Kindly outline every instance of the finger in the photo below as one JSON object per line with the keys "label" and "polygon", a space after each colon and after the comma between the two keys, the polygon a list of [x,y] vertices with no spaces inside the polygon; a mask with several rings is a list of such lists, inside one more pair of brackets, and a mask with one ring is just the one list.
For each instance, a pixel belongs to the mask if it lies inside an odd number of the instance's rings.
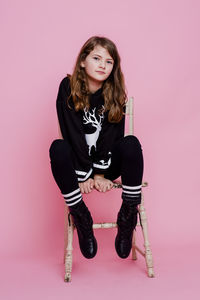
{"label": "finger", "polygon": [[84,193],[84,189],[81,183],[80,187],[81,193]]}
{"label": "finger", "polygon": [[93,188],[94,184],[92,180],[90,180],[88,184],[89,192],[91,192]]}
{"label": "finger", "polygon": [[101,191],[101,182],[99,181],[97,181],[97,187],[98,191],[102,192]]}
{"label": "finger", "polygon": [[86,182],[84,186],[85,193],[88,193],[88,186]]}
{"label": "finger", "polygon": [[105,191],[106,191],[110,190],[112,186],[112,182],[108,180],[107,181],[105,185],[106,189]]}
{"label": "finger", "polygon": [[99,186],[98,185],[97,189],[100,193],[101,191],[101,187]]}
{"label": "finger", "polygon": [[87,187],[88,193],[90,193],[92,189],[91,190],[91,186],[89,182],[88,181]]}
{"label": "finger", "polygon": [[103,192],[105,191],[105,184],[101,183],[100,186],[100,191]]}
{"label": "finger", "polygon": [[111,190],[113,185],[114,184],[109,184],[108,189]]}
{"label": "finger", "polygon": [[102,183],[101,187],[101,191],[104,192],[106,191],[106,186],[107,186],[105,182],[103,183]]}
{"label": "finger", "polygon": [[104,183],[103,193],[104,192],[105,192],[109,189],[109,185],[107,181]]}
{"label": "finger", "polygon": [[90,184],[90,188],[93,189],[94,185],[94,180],[92,179],[90,179],[89,184]]}
{"label": "finger", "polygon": [[95,180],[94,185],[97,190],[99,190],[100,186],[99,188],[99,184],[97,180],[96,182]]}
{"label": "finger", "polygon": [[106,184],[105,187],[104,192],[108,191],[109,189],[109,184]]}
{"label": "finger", "polygon": [[107,186],[104,186],[103,190],[104,194],[107,190]]}
{"label": "finger", "polygon": [[108,191],[112,188],[111,187],[110,183],[106,183],[105,185],[104,192]]}

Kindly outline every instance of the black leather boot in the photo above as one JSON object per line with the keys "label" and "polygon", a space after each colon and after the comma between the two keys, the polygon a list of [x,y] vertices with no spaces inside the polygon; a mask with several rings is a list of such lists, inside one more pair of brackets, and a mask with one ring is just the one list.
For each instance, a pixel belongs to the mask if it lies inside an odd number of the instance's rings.
{"label": "black leather boot", "polygon": [[137,216],[138,210],[136,205],[130,202],[130,203],[126,201],[123,201],[119,212],[118,211],[117,223],[118,227],[118,231],[117,235],[115,239],[115,248],[117,253],[120,258],[126,258],[129,256],[132,246],[133,230],[135,229],[137,222]]}
{"label": "black leather boot", "polygon": [[90,213],[87,207],[84,202],[85,201],[81,201],[81,202],[74,206],[69,207],[70,214],[73,216],[74,223],[77,229],[78,236],[80,249],[84,257],[89,258],[87,259],[92,258],[96,255],[97,251],[97,242],[95,237],[94,236],[92,225],[93,225],[93,221]]}

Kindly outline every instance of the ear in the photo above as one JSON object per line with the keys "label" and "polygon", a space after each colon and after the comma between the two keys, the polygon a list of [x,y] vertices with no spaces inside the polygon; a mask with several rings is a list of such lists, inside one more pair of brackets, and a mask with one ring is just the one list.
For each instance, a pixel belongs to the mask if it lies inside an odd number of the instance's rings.
{"label": "ear", "polygon": [[83,67],[84,69],[85,65],[84,61],[83,60],[80,64],[82,68]]}

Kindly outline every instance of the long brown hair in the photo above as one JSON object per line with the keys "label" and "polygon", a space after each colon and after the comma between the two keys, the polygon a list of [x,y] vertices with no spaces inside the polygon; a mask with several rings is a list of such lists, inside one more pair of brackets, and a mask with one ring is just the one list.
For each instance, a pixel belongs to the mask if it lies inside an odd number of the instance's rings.
{"label": "long brown hair", "polygon": [[118,123],[122,118],[124,113],[123,108],[127,101],[127,95],[125,89],[124,75],[121,70],[120,62],[121,60],[117,48],[113,42],[107,38],[98,36],[94,36],[89,38],[82,47],[78,55],[72,75],[67,74],[70,80],[71,93],[68,99],[72,96],[73,101],[76,112],[85,108],[89,109],[89,97],[90,93],[86,76],[85,69],[81,67],[81,62],[84,61],[88,54],[93,50],[95,46],[99,45],[105,48],[110,54],[114,61],[114,65],[111,73],[107,79],[103,82],[102,89],[103,87],[102,94],[104,98],[104,111],[108,111],[108,118],[109,122],[114,123]]}

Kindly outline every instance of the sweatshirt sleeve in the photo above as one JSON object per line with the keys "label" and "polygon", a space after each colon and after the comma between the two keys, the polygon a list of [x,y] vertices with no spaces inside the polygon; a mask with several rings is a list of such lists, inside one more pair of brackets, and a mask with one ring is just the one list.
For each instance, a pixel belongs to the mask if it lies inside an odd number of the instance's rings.
{"label": "sweatshirt sleeve", "polygon": [[[108,112],[106,112],[106,116],[104,120],[97,144],[97,148],[93,158],[93,170],[94,174],[105,174],[111,163],[112,157],[112,149],[118,141],[120,139],[124,136],[125,124],[125,116],[124,114],[122,120],[118,123],[112,123],[108,122]],[[124,107],[124,111],[125,113],[125,109]]]}
{"label": "sweatshirt sleeve", "polygon": [[69,78],[65,77],[61,82],[59,88],[57,96],[56,105],[58,119],[62,135],[64,140],[68,140],[72,148],[72,152],[75,169],[79,182],[83,182],[87,180],[92,174],[93,169],[92,166],[92,161],[88,151],[88,146],[86,142],[82,124],[80,112],[75,111],[72,99],[70,99],[70,105],[72,109],[69,108],[67,104],[67,98],[70,94],[70,89]]}

